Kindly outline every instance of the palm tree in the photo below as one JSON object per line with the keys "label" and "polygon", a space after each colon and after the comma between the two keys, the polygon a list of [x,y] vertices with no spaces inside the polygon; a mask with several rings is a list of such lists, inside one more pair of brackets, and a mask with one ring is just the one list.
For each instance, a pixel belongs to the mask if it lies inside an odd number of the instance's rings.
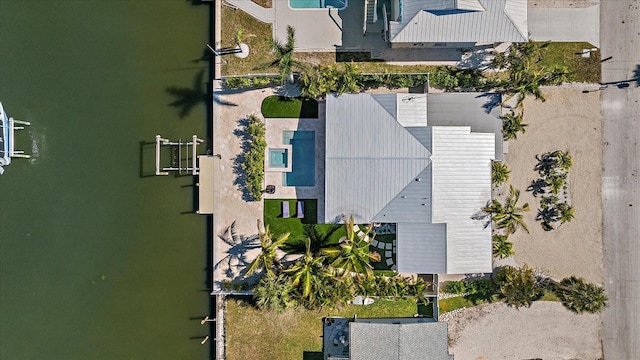
{"label": "palm tree", "polygon": [[314,256],[314,255],[311,249],[311,239],[305,239],[306,250],[301,259],[289,268],[284,270],[283,272],[292,276],[292,285],[301,289],[301,297],[307,300],[317,292],[311,291],[317,288],[322,278],[330,277],[331,275],[328,271],[324,270],[324,263],[325,257],[321,256]]}
{"label": "palm tree", "polygon": [[608,298],[603,287],[588,283],[582,278],[578,278],[572,276],[562,280],[559,284],[554,282],[556,293],[565,307],[577,313],[587,312],[590,313],[598,313],[604,310],[607,305]]}
{"label": "palm tree", "polygon": [[292,292],[294,288],[291,281],[290,277],[284,274],[275,275],[267,272],[267,275],[260,280],[253,290],[253,296],[257,307],[262,309],[275,310],[280,311],[295,306],[296,304],[295,300],[291,297]]}
{"label": "palm tree", "polygon": [[566,183],[567,173],[558,173],[554,171],[552,173],[548,175],[546,180],[549,184],[551,192],[551,193],[556,194],[558,194],[563,187],[564,187]]}
{"label": "palm tree", "polygon": [[542,196],[540,202],[541,206],[544,207],[549,207],[557,205],[559,201],[559,199],[557,195],[551,195],[547,196]]}
{"label": "palm tree", "polygon": [[363,274],[368,278],[373,276],[373,269],[369,262],[372,261],[380,261],[381,258],[379,253],[369,251],[369,243],[365,241],[372,229],[371,225],[366,228],[364,232],[364,236],[358,237],[354,230],[355,223],[352,215],[347,221],[345,218],[345,224],[347,235],[344,240],[337,245],[332,247],[322,249],[320,253],[334,259],[331,265],[339,271],[344,276],[351,276],[353,272],[358,275]]}
{"label": "palm tree", "polygon": [[275,276],[275,269],[279,266],[279,262],[277,258],[277,251],[287,240],[290,234],[291,233],[285,233],[280,235],[273,241],[273,235],[269,229],[269,225],[266,226],[263,232],[262,229],[262,225],[259,219],[257,223],[259,235],[259,240],[261,251],[258,255],[249,265],[245,274],[250,275],[260,270],[264,269],[266,274]]}
{"label": "palm tree", "polygon": [[292,26],[287,26],[287,40],[285,44],[275,39],[269,39],[268,41],[269,45],[275,56],[273,60],[258,67],[255,69],[267,69],[273,67],[278,67],[279,71],[279,79],[283,84],[286,79],[291,77],[294,70],[297,69],[303,69],[306,67],[301,63],[293,58],[295,46],[295,30]]}
{"label": "palm tree", "polygon": [[510,191],[505,201],[504,205],[495,199],[487,206],[482,209],[491,216],[492,221],[496,224],[497,228],[506,229],[507,235],[513,234],[517,229],[521,228],[527,232],[529,232],[525,222],[524,223],[522,212],[526,212],[530,210],[528,202],[521,207],[517,207],[517,203],[521,192],[510,185]]}
{"label": "palm tree", "polygon": [[515,254],[513,250],[513,244],[507,240],[509,236],[496,234],[492,236],[493,250],[493,256],[502,259],[509,257]]}
{"label": "palm tree", "polygon": [[492,183],[497,186],[501,185],[509,179],[510,171],[505,163],[496,161],[492,161],[491,166],[492,164]]}
{"label": "palm tree", "polygon": [[332,246],[331,242],[335,232],[341,229],[341,225],[334,224],[325,230],[316,224],[304,224],[303,228],[305,237],[302,239],[294,239],[290,238],[281,248],[288,253],[299,254],[304,254],[306,250],[306,240],[310,239],[310,247],[311,251],[314,256],[320,256],[321,249]]}
{"label": "palm tree", "polygon": [[507,303],[516,307],[525,306],[530,306],[532,302],[540,297],[543,293],[544,289],[541,282],[537,280],[534,271],[526,265],[519,268],[508,266],[501,269],[497,274],[497,282],[499,286],[499,292],[505,299]]}
{"label": "palm tree", "polygon": [[568,151],[557,151],[556,153],[555,151],[556,160],[556,164],[560,169],[564,171],[568,171],[571,167],[573,163],[573,160]]}
{"label": "palm tree", "polygon": [[557,208],[559,213],[559,219],[561,223],[570,222],[575,216],[575,212],[574,208],[566,203],[560,203],[562,204],[558,204]]}
{"label": "palm tree", "polygon": [[517,139],[517,133],[526,133],[526,128],[529,124],[523,123],[523,117],[522,113],[516,113],[512,110],[506,114],[499,117],[503,122],[503,127],[502,131],[504,140]]}

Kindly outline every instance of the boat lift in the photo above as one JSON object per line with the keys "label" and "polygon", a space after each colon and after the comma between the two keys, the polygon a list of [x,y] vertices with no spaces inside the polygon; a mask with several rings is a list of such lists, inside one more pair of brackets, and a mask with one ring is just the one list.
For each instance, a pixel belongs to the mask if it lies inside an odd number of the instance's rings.
{"label": "boat lift", "polygon": [[[195,135],[194,134],[191,141],[182,141],[180,138],[177,142],[173,142],[168,139],[163,138],[159,135],[156,135],[155,147],[156,155],[156,165],[155,176],[166,176],[170,174],[170,172],[178,172],[178,174],[187,173],[191,172],[192,175],[199,175],[199,168],[196,164],[197,152],[197,145],[204,142]],[[170,146],[172,150],[172,159],[170,167],[161,167],[161,155],[160,155],[162,146]],[[191,159],[187,158],[185,166],[183,166],[182,153],[184,147],[184,152],[188,158],[189,151],[189,147],[191,147]]]}
{"label": "boat lift", "polygon": [[11,117],[8,117],[4,111],[1,102],[0,104],[0,175],[4,173],[4,167],[10,164],[12,158],[30,158],[30,155],[24,153],[24,151],[15,149],[15,130],[23,130],[27,126],[31,125],[30,122],[17,120]]}

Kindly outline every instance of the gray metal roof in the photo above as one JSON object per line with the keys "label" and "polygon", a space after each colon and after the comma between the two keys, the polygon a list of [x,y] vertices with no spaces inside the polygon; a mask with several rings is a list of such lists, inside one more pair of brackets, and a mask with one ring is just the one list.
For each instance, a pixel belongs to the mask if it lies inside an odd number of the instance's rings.
{"label": "gray metal roof", "polygon": [[430,153],[420,142],[400,125],[393,116],[370,95],[345,94],[339,97],[328,97],[326,115],[325,201],[325,219],[333,219],[341,215],[353,215],[356,222],[367,222],[374,218],[402,189],[428,166]]}
{"label": "gray metal roof", "polygon": [[[450,126],[442,127],[420,126],[404,127],[390,112],[400,113],[398,103],[394,108],[389,97],[381,98],[366,93],[327,98],[325,180],[325,219],[334,219],[342,215],[353,215],[356,222],[384,222],[397,224],[398,270],[402,272],[431,273],[452,273],[491,272],[491,229],[483,229],[483,222],[470,220],[491,198],[490,160],[495,156],[495,133],[472,133],[470,126]],[[424,108],[424,103],[416,101],[413,106]]]}
{"label": "gray metal roof", "polygon": [[403,223],[397,223],[396,231],[397,235],[397,272],[404,273],[441,274],[447,273],[447,228],[446,224],[420,223]]}
{"label": "gray metal roof", "polygon": [[470,133],[470,127],[460,127],[433,127],[433,147],[432,162],[433,172],[432,219],[433,223],[447,223],[446,239],[447,243],[447,273],[452,274],[492,272],[491,227],[484,228],[484,220],[472,220],[491,198],[491,161],[494,156],[494,134]]}
{"label": "gray metal roof", "polygon": [[453,356],[448,353],[448,344],[447,323],[443,322],[403,323],[370,323],[357,321],[350,323],[350,360],[422,360],[426,359],[433,360],[452,360]]}
{"label": "gray metal roof", "polygon": [[402,43],[436,43],[495,42],[523,42],[528,40],[527,19],[527,0],[479,0],[475,1],[465,0],[452,1],[442,0],[404,0],[403,6],[402,22],[390,22],[390,41]]}
{"label": "gray metal roof", "polygon": [[502,100],[501,94],[492,93],[429,93],[428,98],[427,118],[429,126],[470,126],[472,132],[487,133],[495,133],[495,160],[503,161],[502,120],[498,117],[502,115],[502,108],[498,105]]}

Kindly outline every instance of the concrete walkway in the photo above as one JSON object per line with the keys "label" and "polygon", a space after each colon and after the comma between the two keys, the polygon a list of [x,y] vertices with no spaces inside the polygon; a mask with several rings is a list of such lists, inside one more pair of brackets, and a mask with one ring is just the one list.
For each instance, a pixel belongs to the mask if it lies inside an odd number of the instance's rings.
{"label": "concrete walkway", "polygon": [[599,20],[600,22],[600,5],[596,5],[588,8],[528,8],[528,27],[531,39],[538,41],[569,42],[588,42],[596,47],[600,48]]}
{"label": "concrete walkway", "polygon": [[[274,8],[265,8],[258,5],[250,0],[226,0],[226,2],[246,12],[252,16],[260,21],[267,23],[273,23],[275,19],[275,13]],[[276,0],[274,1],[280,1]]]}

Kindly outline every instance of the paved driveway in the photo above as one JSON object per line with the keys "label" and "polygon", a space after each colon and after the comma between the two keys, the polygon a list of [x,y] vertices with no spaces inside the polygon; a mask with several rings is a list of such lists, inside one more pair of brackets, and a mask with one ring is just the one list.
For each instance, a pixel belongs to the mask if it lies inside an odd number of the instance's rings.
{"label": "paved driveway", "polygon": [[[604,314],[604,359],[640,359],[640,168],[640,90],[637,80],[620,89],[614,83],[603,90],[602,99],[604,149],[603,154],[603,218],[605,285],[610,300],[609,307]],[[601,24],[602,58],[613,57],[602,65],[603,83],[609,83],[629,79],[639,75],[640,69],[640,0],[616,0],[612,1],[602,1]]]}
{"label": "paved driveway", "polygon": [[528,8],[528,28],[531,39],[538,41],[579,42],[588,42],[599,48],[600,44],[599,28],[600,12],[600,6],[596,5],[588,8]]}

